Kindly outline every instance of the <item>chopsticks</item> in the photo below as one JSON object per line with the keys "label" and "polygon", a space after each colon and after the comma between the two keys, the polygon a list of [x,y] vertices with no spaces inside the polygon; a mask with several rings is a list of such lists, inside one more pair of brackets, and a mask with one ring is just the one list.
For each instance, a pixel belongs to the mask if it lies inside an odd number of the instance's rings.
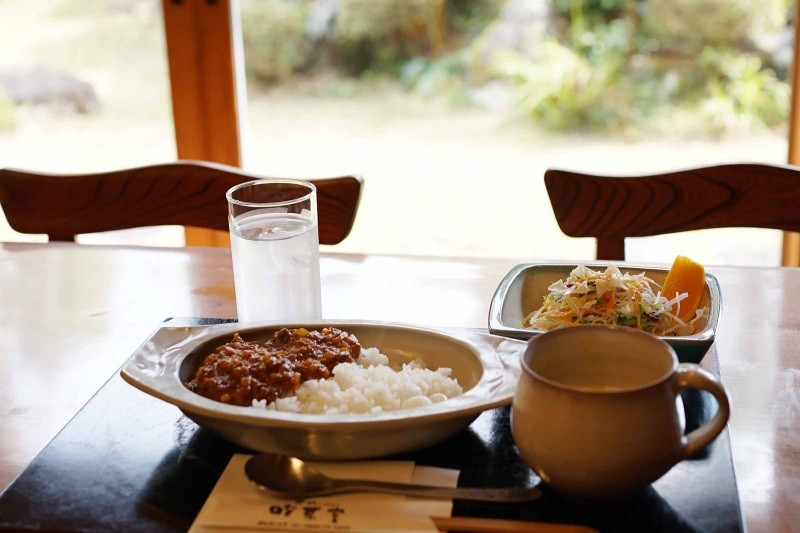
{"label": "chopsticks", "polygon": [[542,522],[535,522],[514,520],[462,517],[430,517],[439,531],[446,532],[480,533],[596,533],[598,530],[585,526],[569,524],[561,524]]}

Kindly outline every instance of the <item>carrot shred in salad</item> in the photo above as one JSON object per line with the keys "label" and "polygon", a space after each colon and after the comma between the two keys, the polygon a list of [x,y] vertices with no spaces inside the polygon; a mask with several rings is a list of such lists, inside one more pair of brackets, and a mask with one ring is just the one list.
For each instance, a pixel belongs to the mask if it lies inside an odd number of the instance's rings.
{"label": "carrot shred in salad", "polygon": [[659,285],[643,273],[635,274],[622,273],[617,266],[609,266],[603,271],[596,271],[582,265],[575,268],[566,279],[556,281],[548,287],[549,293],[543,297],[543,305],[524,319],[523,326],[531,329],[549,330],[580,325],[603,324],[613,324],[633,327],[658,336],[682,336],[696,333],[702,320],[708,313],[707,307],[698,308],[692,320],[686,321],[680,319],[680,302],[687,297],[686,293],[678,294],[672,299],[667,298],[653,288],[661,289]]}

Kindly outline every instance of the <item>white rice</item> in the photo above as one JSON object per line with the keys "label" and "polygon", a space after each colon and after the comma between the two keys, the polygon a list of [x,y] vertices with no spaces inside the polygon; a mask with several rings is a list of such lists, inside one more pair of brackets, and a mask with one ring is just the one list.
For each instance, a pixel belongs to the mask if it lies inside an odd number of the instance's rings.
{"label": "white rice", "polygon": [[290,412],[324,414],[370,413],[420,407],[443,401],[464,392],[457,381],[450,377],[451,368],[440,368],[434,371],[425,368],[418,362],[404,364],[397,371],[391,368],[387,357],[376,348],[364,348],[356,363],[342,363],[334,367],[332,378],[306,381],[299,386],[294,396],[279,399],[267,405],[266,400],[253,400],[253,407]]}

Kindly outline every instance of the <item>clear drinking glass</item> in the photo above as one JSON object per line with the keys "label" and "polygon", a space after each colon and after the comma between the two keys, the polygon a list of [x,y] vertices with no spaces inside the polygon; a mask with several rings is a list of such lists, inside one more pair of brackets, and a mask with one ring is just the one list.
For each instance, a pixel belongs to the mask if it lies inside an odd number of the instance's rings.
{"label": "clear drinking glass", "polygon": [[319,245],[315,185],[306,181],[287,179],[266,179],[242,183],[227,190],[230,235],[238,318],[240,322],[263,321],[298,321],[321,318],[321,297],[319,263]]}

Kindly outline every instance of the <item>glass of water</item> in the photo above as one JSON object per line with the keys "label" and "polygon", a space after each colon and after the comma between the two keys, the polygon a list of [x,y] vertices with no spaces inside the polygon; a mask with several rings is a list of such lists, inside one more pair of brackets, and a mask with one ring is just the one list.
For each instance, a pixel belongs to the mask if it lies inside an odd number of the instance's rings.
{"label": "glass of water", "polygon": [[321,296],[319,262],[319,245],[315,185],[306,181],[287,179],[264,179],[238,184],[227,191],[231,245],[238,318],[240,322],[263,321],[298,321],[321,318]]}

